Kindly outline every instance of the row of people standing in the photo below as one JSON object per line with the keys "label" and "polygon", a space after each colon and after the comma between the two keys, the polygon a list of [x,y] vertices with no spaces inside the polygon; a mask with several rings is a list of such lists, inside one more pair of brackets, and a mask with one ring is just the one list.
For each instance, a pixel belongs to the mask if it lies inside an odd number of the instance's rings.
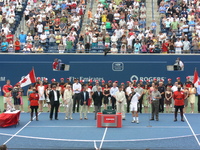
{"label": "row of people standing", "polygon": [[[130,89],[131,85],[132,86],[137,89],[140,94],[142,94],[142,96],[140,100],[140,113],[142,113],[142,104],[144,107],[145,113],[149,112],[148,111],[148,98],[149,90],[153,89],[154,86],[158,86],[158,89],[161,93],[162,97],[160,101],[160,111],[163,112],[164,110],[164,105],[166,105],[166,109],[168,113],[169,112],[168,108],[172,103],[170,96],[170,89],[167,90],[167,86],[171,87],[173,92],[178,88],[176,88],[177,86],[175,81],[174,87],[171,81],[171,79],[168,79],[168,82],[165,86],[162,81],[159,82],[154,80],[152,84],[151,84],[147,81],[146,85],[144,85],[141,80],[140,83],[136,85],[135,83],[137,82],[133,81],[133,83],[129,82],[128,81],[128,85],[122,84],[121,84],[126,95],[126,100],[131,90]],[[80,93],[83,85],[86,85],[87,91],[89,92],[89,96],[88,109],[89,111],[90,106],[92,103],[92,93],[96,91],[97,91],[97,87],[99,86],[99,82],[97,80],[94,86],[90,84],[82,84],[83,83],[78,80],[79,79],[75,80],[74,84],[68,83],[66,83],[72,85],[73,95],[73,114],[75,111],[76,106],[77,108],[77,112],[79,112],[79,107]],[[103,102],[105,110],[107,106],[110,99],[110,104],[112,104],[112,108],[115,109],[115,106],[116,100],[114,95],[117,90],[118,92],[117,82],[114,82],[114,84],[104,84],[104,86],[102,82],[102,87],[101,91],[103,92]],[[59,99],[62,99],[64,88],[65,83],[60,82],[59,84],[54,81],[51,83],[57,86],[57,88],[56,89],[60,91],[61,98]],[[189,82],[189,77],[187,77],[187,81],[184,84],[187,88],[187,89],[191,86],[192,82],[190,80]],[[177,84],[180,84],[182,87],[183,85],[182,81],[181,83],[179,76],[177,79]],[[127,101],[127,112],[129,112],[129,101]],[[47,87],[46,92],[48,92],[47,89],[51,89],[49,84]],[[47,81],[44,81],[44,85],[45,83]]]}

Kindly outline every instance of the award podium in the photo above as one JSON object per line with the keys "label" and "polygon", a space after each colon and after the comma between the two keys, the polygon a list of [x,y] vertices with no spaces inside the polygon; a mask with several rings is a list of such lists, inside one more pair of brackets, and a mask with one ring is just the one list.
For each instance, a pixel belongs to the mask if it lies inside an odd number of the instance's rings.
{"label": "award podium", "polygon": [[110,105],[109,107],[108,105],[107,110],[103,110],[103,112],[101,113],[97,113],[97,127],[100,128],[106,128],[104,127],[111,128],[121,128],[122,126],[122,114],[120,113],[116,113],[116,111],[111,109],[113,108]]}

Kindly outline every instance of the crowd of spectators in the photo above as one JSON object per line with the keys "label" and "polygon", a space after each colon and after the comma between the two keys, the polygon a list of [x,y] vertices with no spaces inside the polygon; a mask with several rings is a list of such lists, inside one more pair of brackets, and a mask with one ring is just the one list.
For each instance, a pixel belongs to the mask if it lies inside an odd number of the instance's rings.
{"label": "crowd of spectators", "polygon": [[196,0],[180,0],[178,4],[176,1],[170,1],[158,0],[159,10],[158,10],[160,14],[161,18],[161,34],[164,34],[166,38],[162,40],[162,45],[163,51],[174,52],[178,54],[185,53],[199,53],[200,47],[200,39],[199,41],[200,35],[200,1]]}
{"label": "crowd of spectators", "polygon": [[[155,19],[150,24],[146,24],[146,11],[145,0],[134,0],[110,1],[102,0],[98,2],[96,12],[92,15],[92,8],[87,11],[88,23],[84,28],[82,33],[79,34],[82,26],[82,22],[87,2],[83,0],[79,1],[74,0],[70,1],[47,1],[45,2],[29,1],[23,14],[25,18],[28,29],[27,33],[22,32],[14,42],[14,37],[8,28],[13,26],[9,19],[13,17],[13,13],[12,9],[16,8],[15,12],[20,10],[22,4],[18,1],[6,5],[1,8],[2,12],[2,20],[1,45],[2,52],[21,52],[25,53],[36,52],[40,53],[47,52],[55,52],[64,53],[68,52],[85,53],[100,53],[105,52],[105,54],[110,53],[174,53],[178,54],[185,53],[199,53],[200,45],[200,2],[196,0],[158,0],[158,11],[160,15],[160,32],[157,31],[158,27]],[[10,13],[4,13],[8,9]],[[3,22],[6,17],[7,22]]]}
{"label": "crowd of spectators", "polygon": [[[99,2],[97,6],[97,10],[90,22],[85,29],[86,33],[84,37],[82,42],[84,43],[86,52],[90,51],[93,52],[102,52],[105,48],[106,52],[117,53],[137,53],[141,52],[142,48],[142,43],[147,42],[144,34],[151,32],[151,29],[146,29],[146,10],[145,1],[138,0],[130,1],[132,0],[122,1],[113,1],[109,2],[104,0]],[[142,52],[147,52],[148,50],[144,48]]]}
{"label": "crowd of spectators", "polygon": [[[150,24],[146,24],[146,10],[145,3],[136,0],[132,1],[128,0],[126,1],[122,1],[118,4],[114,1],[109,3],[105,1],[99,2],[96,14],[95,14],[93,19],[91,20],[91,24],[86,27],[86,33],[84,42],[86,51],[97,52],[101,52],[105,49],[105,54],[109,53],[174,53],[178,54],[185,53],[199,53],[200,47],[199,35],[200,27],[199,19],[200,13],[200,2],[196,0],[158,0],[158,11],[160,15],[161,22],[159,27],[154,19]],[[160,31],[155,32],[160,27]]]}
{"label": "crowd of spectators", "polygon": [[[71,1],[57,1],[53,2],[49,1],[41,2],[33,1],[29,1],[24,12],[25,23],[28,28],[28,32],[21,31],[18,38],[16,38],[16,41],[11,40],[14,45],[14,50],[16,53],[19,52],[27,53],[36,52],[41,53],[46,52],[52,48],[62,53],[66,50],[70,52],[74,48],[74,44],[75,44],[81,27],[82,19],[85,9],[85,0],[77,1],[73,0]],[[5,46],[5,52],[10,52],[8,48],[9,46]],[[4,42],[8,45],[11,44],[7,41]]]}
{"label": "crowd of spectators", "polygon": [[1,51],[4,52],[14,52],[14,35],[15,31],[19,25],[19,23],[22,17],[23,11],[25,7],[26,2],[22,2],[21,0],[17,0],[15,1],[1,1],[0,4],[0,37]]}

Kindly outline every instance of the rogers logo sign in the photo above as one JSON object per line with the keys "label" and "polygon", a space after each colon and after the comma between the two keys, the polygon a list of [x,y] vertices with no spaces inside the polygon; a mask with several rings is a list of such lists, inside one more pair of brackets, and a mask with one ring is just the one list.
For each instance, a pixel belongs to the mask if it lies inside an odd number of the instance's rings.
{"label": "rogers logo sign", "polygon": [[116,119],[113,118],[106,118],[106,121],[112,121]]}
{"label": "rogers logo sign", "polygon": [[130,77],[130,81],[137,80],[135,81],[143,80],[143,81],[147,80],[154,81],[152,80],[157,79],[159,82],[160,79],[164,79],[163,80],[167,78],[165,77],[138,77],[137,75],[133,75]]}

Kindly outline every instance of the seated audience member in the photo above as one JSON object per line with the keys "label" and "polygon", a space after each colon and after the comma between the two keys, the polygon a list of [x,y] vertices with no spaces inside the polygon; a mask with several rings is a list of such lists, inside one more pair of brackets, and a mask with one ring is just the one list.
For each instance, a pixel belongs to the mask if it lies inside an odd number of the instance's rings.
{"label": "seated audience member", "polygon": [[127,53],[133,53],[133,50],[131,46],[129,44],[127,48]]}
{"label": "seated audience member", "polygon": [[13,45],[9,45],[8,49],[8,53],[13,53],[14,51]]}
{"label": "seated audience member", "polygon": [[8,49],[7,51],[8,47],[8,42],[6,42],[5,38],[1,44],[1,48],[2,52],[8,52]]}
{"label": "seated audience member", "polygon": [[65,47],[62,42],[58,45],[58,52],[60,53],[64,53],[65,49]]}
{"label": "seated audience member", "polygon": [[113,55],[114,54],[118,53],[118,50],[116,44],[112,44],[112,46],[110,51]]}
{"label": "seated audience member", "polygon": [[31,49],[26,46],[28,45],[25,45],[22,51],[24,53],[30,53],[31,51]]}
{"label": "seated audience member", "polygon": [[83,43],[84,42],[80,42],[77,44],[77,48],[76,52],[79,53],[85,53],[85,47]]}
{"label": "seated audience member", "polygon": [[43,53],[43,48],[40,46],[39,46],[36,51],[38,52],[36,53]]}

